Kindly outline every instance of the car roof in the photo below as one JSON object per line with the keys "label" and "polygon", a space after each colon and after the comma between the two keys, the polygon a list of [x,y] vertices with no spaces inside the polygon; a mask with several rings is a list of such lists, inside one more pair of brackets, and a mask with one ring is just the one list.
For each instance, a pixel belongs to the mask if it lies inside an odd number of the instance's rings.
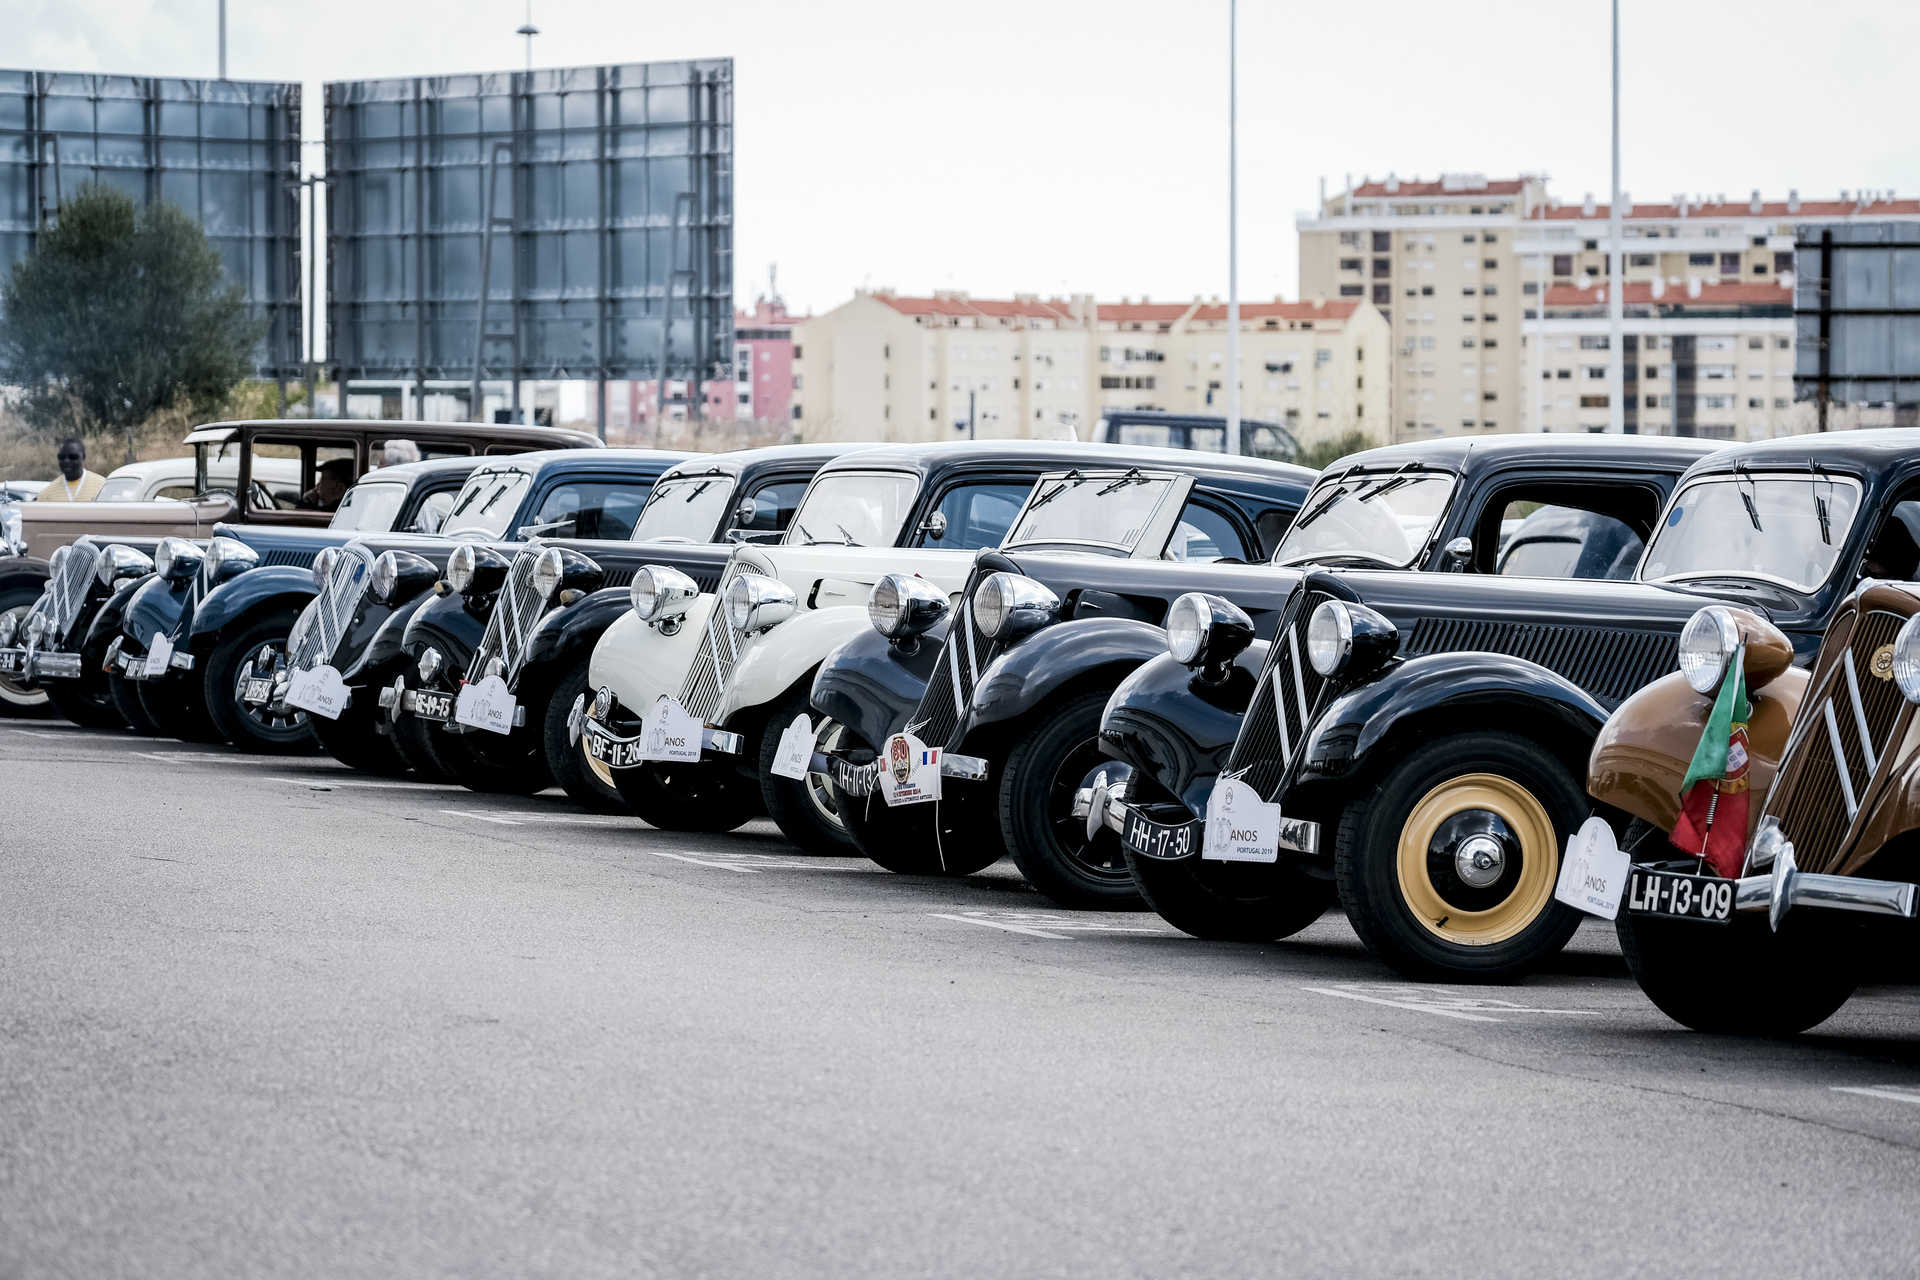
{"label": "car roof", "polygon": [[1328,469],[1391,467],[1413,462],[1460,471],[1485,465],[1520,463],[1532,457],[1547,461],[1575,457],[1597,462],[1666,463],[1678,471],[1726,446],[1721,442],[1690,437],[1649,436],[1603,433],[1511,433],[1469,437],[1455,436],[1399,442],[1354,453],[1337,460]]}
{"label": "car roof", "polygon": [[1920,458],[1920,433],[1905,428],[1875,428],[1790,436],[1721,447],[1693,469],[1699,473],[1730,471],[1737,465],[1802,469],[1809,458],[1870,471],[1894,466],[1906,460]]}
{"label": "car roof", "polygon": [[376,482],[402,482],[411,483],[437,475],[467,473],[486,463],[525,455],[464,456],[428,459],[379,467],[364,473],[355,483]]}
{"label": "car roof", "polygon": [[269,428],[294,434],[325,434],[344,432],[432,441],[522,442],[546,444],[549,449],[600,448],[603,443],[593,433],[571,429],[507,424],[462,423],[353,419],[296,418],[229,420],[198,426],[183,439],[188,444],[224,442],[233,439],[243,428],[255,430]]}
{"label": "car roof", "polygon": [[1007,462],[1036,463],[1045,469],[1098,468],[1139,466],[1170,469],[1218,480],[1231,477],[1270,479],[1277,475],[1312,476],[1312,470],[1270,460],[1196,450],[1069,441],[979,440],[915,444],[894,444],[860,448],[838,457],[821,471],[896,469],[926,473],[970,462]]}
{"label": "car roof", "polygon": [[697,454],[686,458],[671,469],[674,473],[695,475],[718,471],[736,475],[750,468],[774,466],[785,464],[818,468],[837,457],[862,446],[854,443],[821,443],[773,445],[745,448],[709,454]]}
{"label": "car roof", "polygon": [[120,465],[108,473],[106,478],[129,477],[143,477],[180,472],[192,475],[196,466],[196,459],[190,455],[157,459],[146,459]]}
{"label": "car roof", "polygon": [[619,448],[590,450],[562,449],[533,451],[507,455],[491,455],[477,460],[479,466],[544,471],[554,469],[620,469],[626,467],[657,474],[676,464],[701,455],[688,451]]}

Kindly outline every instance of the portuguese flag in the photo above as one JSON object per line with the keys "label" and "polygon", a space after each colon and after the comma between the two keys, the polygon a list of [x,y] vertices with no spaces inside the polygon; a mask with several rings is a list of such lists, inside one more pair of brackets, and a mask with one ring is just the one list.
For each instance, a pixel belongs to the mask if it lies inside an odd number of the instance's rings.
{"label": "portuguese flag", "polygon": [[1742,869],[1750,817],[1747,731],[1751,710],[1744,682],[1744,645],[1733,656],[1681,786],[1682,811],[1670,839],[1676,847],[1703,857],[1715,875],[1736,878]]}

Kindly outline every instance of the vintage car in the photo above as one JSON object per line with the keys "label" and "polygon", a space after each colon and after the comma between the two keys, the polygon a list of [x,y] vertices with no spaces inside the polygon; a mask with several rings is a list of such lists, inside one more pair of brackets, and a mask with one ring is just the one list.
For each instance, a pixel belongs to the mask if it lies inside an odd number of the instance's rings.
{"label": "vintage car", "polygon": [[[874,583],[889,572],[919,574],[945,594],[964,583],[971,551],[1000,543],[1041,475],[1083,467],[1174,468],[1190,456],[1170,451],[1068,443],[982,442],[890,446],[843,455],[816,475],[780,546],[736,548],[713,593],[670,568],[640,570],[632,585],[634,610],[610,626],[594,649],[588,676],[595,697],[583,710],[584,749],[631,810],[657,828],[727,830],[756,815],[761,804],[795,843],[815,852],[848,852],[851,846],[824,781],[804,769],[773,772],[777,747],[796,719],[810,720],[809,691],[814,672],[828,653],[867,625],[865,602]],[[685,731],[666,736],[699,738],[677,760],[650,755],[644,730],[670,717]],[[838,725],[808,725],[819,745],[838,739]]]}
{"label": "vintage car", "polygon": [[[491,548],[474,547],[446,592],[423,604],[408,629],[408,648],[417,663],[434,651],[432,679],[399,673],[383,696],[394,719],[421,716],[444,724],[445,734],[432,739],[434,751],[456,779],[475,789],[529,793],[556,781],[579,803],[604,812],[621,808],[618,795],[594,774],[568,733],[572,708],[584,698],[588,658],[601,633],[630,608],[629,585],[637,569],[649,564],[668,565],[711,591],[735,543],[778,540],[816,471],[851,446],[814,444],[767,447],[689,458],[660,477],[620,540],[545,535],[521,548],[511,561]],[[494,728],[460,722],[454,713],[460,688],[480,685],[490,675],[503,683],[514,710],[493,720]]]}
{"label": "vintage car", "polygon": [[[213,491],[237,494],[240,461],[238,453],[231,450],[208,461],[204,476],[200,470],[201,459],[193,455],[162,459],[152,459],[125,464],[108,473],[95,500],[101,502],[143,502],[167,499],[187,501]],[[261,487],[252,493],[252,507],[272,505],[283,499],[297,502],[301,493],[301,462],[296,458],[259,456],[253,459],[252,482]]]}
{"label": "vintage car", "polygon": [[442,579],[461,565],[503,562],[530,538],[559,533],[619,538],[632,526],[658,476],[689,456],[678,451],[626,450],[555,450],[489,460],[474,469],[452,503],[437,539],[363,537],[316,562],[306,588],[311,597],[290,640],[287,660],[273,682],[244,697],[302,712],[324,748],[346,764],[381,773],[409,767],[429,777],[447,774],[427,735],[428,724],[410,716],[397,724],[381,713],[381,696],[403,671],[415,667],[423,651],[406,649],[414,621],[450,589]]}
{"label": "vintage car", "polygon": [[[1756,584],[1732,573],[1750,546],[1725,524],[1727,496],[1749,485],[1746,469],[1789,457],[1756,445],[1720,451],[1694,464],[1662,512],[1656,504],[1679,459],[1657,454],[1666,442],[1597,437],[1583,440],[1479,441],[1461,465],[1470,472],[1506,451],[1587,448],[1585,478],[1570,486],[1562,474],[1540,489],[1521,471],[1481,518],[1490,534],[1512,502],[1547,503],[1613,516],[1648,540],[1640,582],[1566,581],[1487,573],[1392,575],[1369,569],[1317,568],[1299,578],[1271,646],[1255,646],[1229,598],[1199,595],[1176,612],[1167,655],[1140,668],[1117,690],[1102,719],[1104,749],[1133,767],[1124,798],[1090,787],[1088,821],[1116,831],[1144,898],[1168,920],[1196,936],[1267,940],[1304,929],[1337,897],[1368,947],[1402,972],[1423,977],[1511,978],[1565,945],[1579,914],[1553,898],[1562,841],[1587,814],[1580,781],[1594,737],[1612,707],[1660,674],[1668,649],[1706,594],[1750,600]],[[1816,636],[1834,597],[1831,581],[1820,575],[1796,601],[1779,592],[1784,627]],[[1326,481],[1348,491],[1342,502],[1390,507],[1392,471],[1335,472]],[[1789,488],[1810,494],[1806,453]],[[1309,535],[1317,526],[1315,497],[1301,515]],[[1836,541],[1850,525],[1830,508]],[[1476,568],[1494,563],[1461,546]],[[1458,476],[1439,481],[1470,493]],[[1381,517],[1402,528],[1403,511]]]}
{"label": "vintage car", "polygon": [[[1187,453],[1175,471],[1093,466],[1046,478],[998,551],[979,553],[952,616],[944,596],[900,574],[881,579],[868,603],[871,626],[854,635],[823,662],[810,693],[813,709],[846,728],[839,746],[813,763],[858,847],[881,865],[897,872],[967,874],[997,860],[1010,846],[1038,842],[1044,854],[1014,854],[1037,885],[1060,901],[1082,901],[1080,865],[1086,842],[1070,810],[1075,791],[1093,777],[1100,760],[1095,741],[1105,697],[1129,670],[1166,649],[1159,623],[1172,600],[1198,586],[1225,587],[1236,566],[1263,562],[1275,552],[1315,473],[1286,464]],[[908,735],[907,752],[938,748],[952,782],[943,782],[938,805],[917,800],[890,807],[878,777],[877,755],[897,734]],[[1128,898],[1133,888],[1115,854],[1117,877],[1095,874],[1097,896],[1114,880]],[[1175,518],[1149,521],[1142,513],[1163,509]],[[1053,870],[1061,861],[1073,865],[1064,881]],[[1138,536],[1151,525],[1158,540]]]}

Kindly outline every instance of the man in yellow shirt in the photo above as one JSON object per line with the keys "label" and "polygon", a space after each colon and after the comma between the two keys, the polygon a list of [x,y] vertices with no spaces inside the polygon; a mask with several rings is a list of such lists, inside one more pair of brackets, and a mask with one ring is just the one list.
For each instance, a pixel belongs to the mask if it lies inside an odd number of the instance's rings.
{"label": "man in yellow shirt", "polygon": [[91,501],[96,499],[104,484],[104,477],[85,468],[85,445],[79,438],[68,438],[59,443],[56,458],[61,476],[48,483],[38,494],[36,501]]}

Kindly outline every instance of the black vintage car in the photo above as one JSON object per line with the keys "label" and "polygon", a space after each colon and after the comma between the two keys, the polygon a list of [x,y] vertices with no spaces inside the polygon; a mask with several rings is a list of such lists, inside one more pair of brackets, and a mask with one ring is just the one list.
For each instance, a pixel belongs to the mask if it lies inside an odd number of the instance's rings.
{"label": "black vintage car", "polygon": [[[1285,464],[1207,454],[1159,455],[1150,466],[1091,465],[1046,477],[997,550],[979,553],[958,597],[959,631],[944,596],[908,575],[892,574],[877,585],[869,607],[871,622],[824,661],[812,686],[812,707],[852,730],[839,747],[818,760],[820,775],[833,778],[848,829],[864,854],[896,872],[965,874],[997,860],[1017,840],[1038,839],[1053,856],[1076,789],[1090,777],[1089,761],[1105,696],[1132,667],[1165,650],[1158,624],[1172,598],[1230,570],[1271,557],[1313,481],[1314,472]],[[939,803],[888,808],[877,785],[875,754],[898,733],[943,751],[949,775]],[[1052,864],[1016,856],[1043,890],[1062,900],[1077,900],[1076,883],[1049,874]],[[1002,786],[1009,755],[1045,766],[1015,770],[1019,784]],[[1153,527],[1151,546],[1134,534]],[[994,591],[980,590],[997,573]]]}
{"label": "black vintage car", "polygon": [[[1696,576],[1723,573],[1737,538],[1703,536],[1691,492],[1740,478],[1758,446],[1718,452],[1696,463],[1664,511],[1657,504],[1681,458],[1656,441],[1528,439],[1479,442],[1455,464],[1448,507],[1477,492],[1490,465],[1499,482],[1491,501],[1476,502],[1479,535],[1455,549],[1475,568],[1491,568],[1503,513],[1519,501],[1608,514],[1650,541],[1642,572],[1662,564],[1679,582],[1564,581],[1488,573],[1392,575],[1369,569],[1260,570],[1293,585],[1274,644],[1248,645],[1250,630],[1229,597],[1200,595],[1177,611],[1168,655],[1142,666],[1113,695],[1101,724],[1104,749],[1132,767],[1123,801],[1092,787],[1089,821],[1116,831],[1141,893],[1168,920],[1196,936],[1266,940],[1302,929],[1338,896],[1366,944],[1401,971],[1421,976],[1514,976],[1563,945],[1578,916],[1552,899],[1562,840],[1588,812],[1579,783],[1594,735],[1612,706],[1663,671],[1672,644],[1708,589],[1749,597],[1752,585]],[[1392,508],[1394,471],[1334,469],[1326,479],[1329,515],[1346,503],[1359,541],[1370,507]],[[1209,847],[1205,817],[1220,780],[1241,782],[1261,805],[1238,828],[1255,834],[1241,846]],[[1581,483],[1527,476],[1529,452],[1585,448]],[[1825,604],[1777,602],[1803,624]],[[1301,517],[1311,535],[1324,497],[1315,495]]]}
{"label": "black vintage car", "polygon": [[394,727],[381,712],[381,694],[419,655],[406,652],[405,640],[413,618],[445,592],[444,578],[451,566],[477,554],[504,559],[529,539],[553,532],[618,536],[631,526],[657,478],[689,455],[674,451],[601,449],[589,451],[545,451],[489,460],[473,470],[455,498],[436,538],[426,539],[361,538],[314,562],[312,599],[301,614],[279,679],[242,696],[304,712],[323,748],[348,765],[381,773],[411,767],[429,777],[447,776],[419,723]]}
{"label": "black vintage car", "polygon": [[[445,593],[425,602],[407,629],[407,649],[415,657],[414,679],[400,673],[386,697],[394,719],[422,718],[442,724],[444,733],[430,737],[433,750],[455,779],[475,789],[529,793],[557,781],[578,803],[603,812],[622,808],[616,791],[593,773],[571,736],[570,718],[585,698],[588,656],[602,632],[630,608],[629,585],[642,566],[669,566],[711,591],[734,544],[778,540],[816,472],[853,445],[812,444],[765,447],[690,458],[662,475],[621,537],[542,536],[510,558],[493,548],[476,546]],[[497,676],[514,699],[521,723],[504,735],[461,723],[453,716],[458,689]],[[432,679],[420,677],[419,660],[434,652]]]}

